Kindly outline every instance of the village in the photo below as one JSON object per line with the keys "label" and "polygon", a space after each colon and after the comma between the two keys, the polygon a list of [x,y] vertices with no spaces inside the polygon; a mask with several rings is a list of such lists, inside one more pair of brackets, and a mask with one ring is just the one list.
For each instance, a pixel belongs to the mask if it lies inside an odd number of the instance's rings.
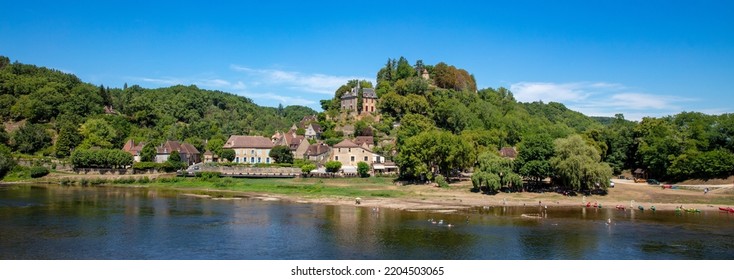
{"label": "village", "polygon": [[[309,172],[306,176],[318,176],[335,175],[344,177],[357,176],[359,163],[363,162],[369,165],[371,175],[398,175],[398,166],[384,155],[375,152],[375,138],[371,129],[365,129],[356,136],[354,125],[348,123],[338,129],[346,139],[333,145],[326,144],[322,138],[323,129],[319,124],[316,115],[304,116],[301,121],[292,125],[288,131],[278,131],[269,138],[258,135],[231,135],[221,148],[234,150],[234,157],[230,160],[209,150],[202,152],[189,143],[173,140],[169,140],[156,147],[155,163],[165,163],[173,152],[177,152],[182,162],[189,166],[183,175],[193,175],[198,172],[219,172],[222,176],[245,177],[297,177],[302,173],[300,168],[279,167],[271,156],[271,150],[280,145],[288,148],[294,159],[313,163],[317,168]],[[341,97],[341,106],[342,118],[356,120],[369,116],[375,118],[380,118],[377,109],[378,98],[373,88],[361,88],[357,85]],[[133,155],[134,162],[141,162],[141,153],[146,143],[128,140],[121,150]],[[331,161],[342,163],[338,172],[327,172],[326,163]],[[361,107],[358,107],[358,99],[362,100]]]}

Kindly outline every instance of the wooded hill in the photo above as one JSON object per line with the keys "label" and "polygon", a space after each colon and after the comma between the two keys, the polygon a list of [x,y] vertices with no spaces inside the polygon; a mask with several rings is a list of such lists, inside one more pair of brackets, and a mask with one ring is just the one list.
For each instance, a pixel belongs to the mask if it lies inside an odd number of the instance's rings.
{"label": "wooded hill", "polygon": [[85,83],[74,75],[51,69],[16,62],[10,63],[9,57],[0,57],[0,118],[12,132],[0,131],[0,143],[11,146],[14,151],[26,154],[39,154],[64,158],[70,155],[71,149],[95,147],[120,149],[127,139],[150,142],[162,142],[166,140],[181,140],[191,143],[203,152],[206,148],[204,144],[205,140],[218,139],[225,141],[231,134],[270,135],[277,130],[287,129],[294,123],[300,121],[303,116],[315,114],[314,110],[301,106],[292,106],[275,108],[258,106],[247,98],[224,92],[199,89],[195,86],[176,86],[148,90],[137,85],[112,88]]}

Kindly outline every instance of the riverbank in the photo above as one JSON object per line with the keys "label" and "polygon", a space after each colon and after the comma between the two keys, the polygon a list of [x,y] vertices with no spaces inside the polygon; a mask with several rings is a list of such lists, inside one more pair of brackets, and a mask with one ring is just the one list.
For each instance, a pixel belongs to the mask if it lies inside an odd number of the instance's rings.
{"label": "riverbank", "polygon": [[[615,180],[616,188],[610,188],[607,195],[577,196],[566,196],[556,193],[500,193],[492,195],[471,192],[471,182],[454,183],[448,188],[440,188],[430,185],[400,185],[394,182],[392,178],[306,178],[284,179],[181,178],[168,176],[151,181],[146,177],[106,180],[102,178],[85,178],[81,184],[91,186],[98,185],[124,187],[140,187],[175,190],[204,199],[212,198],[217,199],[239,197],[248,197],[266,200],[283,200],[301,203],[316,203],[338,205],[352,205],[360,207],[389,208],[416,211],[450,211],[472,207],[497,206],[527,206],[540,205],[544,207],[580,207],[586,203],[599,204],[606,208],[621,205],[628,209],[642,206],[647,209],[654,205],[658,210],[673,210],[677,207],[694,208],[704,211],[719,211],[717,207],[727,207],[734,206],[734,186],[724,185],[718,187],[706,194],[694,188],[688,189],[663,189],[658,186],[636,183],[626,180]],[[47,183],[56,184],[71,181],[66,177],[51,177],[44,180],[32,180],[24,183]],[[361,204],[355,203],[358,197]]]}

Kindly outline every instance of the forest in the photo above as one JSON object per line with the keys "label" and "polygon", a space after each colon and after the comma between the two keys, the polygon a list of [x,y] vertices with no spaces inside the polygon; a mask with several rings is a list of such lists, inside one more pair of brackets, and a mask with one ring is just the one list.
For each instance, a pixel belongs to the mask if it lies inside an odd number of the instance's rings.
{"label": "forest", "polygon": [[[518,102],[511,91],[503,87],[478,89],[474,76],[464,69],[442,62],[430,66],[421,60],[411,63],[404,57],[388,60],[376,75],[375,91],[379,98],[379,118],[340,119],[339,97],[358,83],[364,88],[374,87],[370,81],[350,81],[335,91],[335,98],[321,101],[323,112],[318,114],[318,121],[324,130],[323,140],[332,145],[345,137],[338,127],[354,123],[356,135],[374,135],[377,152],[396,162],[403,180],[439,180],[472,170],[472,180],[477,188],[516,188],[524,182],[531,184],[550,177],[555,183],[575,189],[605,188],[611,176],[626,170],[644,169],[650,178],[675,182],[690,179],[726,178],[734,174],[734,114],[711,115],[695,112],[682,112],[672,116],[643,118],[639,121],[626,120],[621,113],[611,117],[592,117],[570,110],[560,103]],[[187,141],[202,151],[207,150],[206,143],[221,143],[233,134],[269,136],[277,130],[286,130],[304,116],[318,113],[308,107],[296,106],[263,107],[242,96],[181,85],[149,90],[136,85],[114,88],[86,83],[74,75],[51,69],[10,61],[9,57],[0,57],[0,117],[4,125],[0,131],[0,175],[7,173],[12,156],[23,155],[68,159],[72,151],[92,148],[119,149],[127,139],[157,143],[167,140]],[[498,150],[512,146],[518,153],[513,161],[500,156]]]}
{"label": "forest", "polygon": [[285,130],[304,116],[316,114],[313,109],[302,106],[291,106],[274,108],[258,106],[248,98],[224,92],[199,89],[195,86],[184,86],[180,85],[155,89],[147,89],[136,85],[114,88],[86,83],[74,75],[51,69],[15,62],[11,63],[9,58],[0,56],[0,118],[4,125],[0,130],[0,152],[64,159],[68,159],[74,149],[85,149],[96,147],[103,149],[120,149],[127,139],[152,143],[161,143],[168,139],[189,142],[202,152],[206,150],[208,141],[215,139],[222,144],[231,134],[271,135],[277,130]]}

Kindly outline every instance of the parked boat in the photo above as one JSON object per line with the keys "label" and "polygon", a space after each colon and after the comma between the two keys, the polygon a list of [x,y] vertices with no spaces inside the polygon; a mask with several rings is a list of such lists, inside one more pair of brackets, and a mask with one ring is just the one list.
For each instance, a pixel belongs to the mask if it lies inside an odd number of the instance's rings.
{"label": "parked boat", "polygon": [[724,211],[731,213],[734,213],[734,208],[730,207],[719,207],[719,210]]}

